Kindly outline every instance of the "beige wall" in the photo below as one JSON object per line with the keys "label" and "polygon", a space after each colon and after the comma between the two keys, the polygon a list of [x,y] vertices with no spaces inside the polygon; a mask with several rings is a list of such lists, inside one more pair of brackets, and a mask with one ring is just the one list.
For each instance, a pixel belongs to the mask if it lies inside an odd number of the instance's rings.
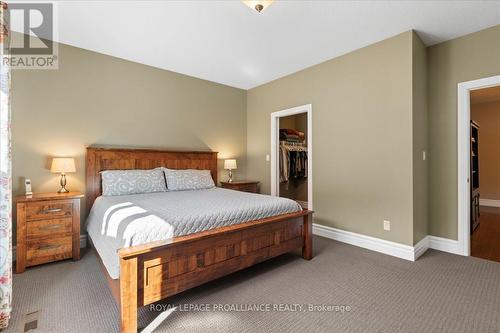
{"label": "beige wall", "polygon": [[[270,163],[265,161],[265,155],[270,153],[270,112],[311,103],[313,110],[313,143],[314,147],[313,168],[313,198],[316,223],[406,244],[413,245],[413,228],[412,129],[412,64],[413,32],[407,32],[397,36],[247,91],[247,173],[249,177],[261,180],[263,193],[270,193]],[[388,232],[383,230],[383,219],[392,220],[392,230]]]}
{"label": "beige wall", "polygon": [[429,114],[428,126],[429,130],[429,228],[432,235],[453,239],[457,239],[458,232],[457,195],[457,83],[492,76],[500,74],[500,25],[494,27],[428,48],[428,92]]}
{"label": "beige wall", "polygon": [[500,200],[500,101],[485,103],[471,105],[471,119],[475,121],[480,125],[479,138],[480,187],[481,199]]}
{"label": "beige wall", "polygon": [[[68,175],[68,189],[84,191],[85,146],[102,144],[131,147],[156,147],[174,149],[214,150],[219,152],[219,158],[238,158],[237,178],[245,178],[246,140],[246,91],[139,64],[61,44],[59,48],[59,70],[21,70],[13,71],[12,79],[13,93],[12,105],[14,194],[23,193],[22,177],[31,177],[34,192],[54,191],[58,189],[59,176],[48,172],[47,164],[50,156],[75,156],[77,164],[77,173]],[[228,177],[223,172],[220,178]]]}
{"label": "beige wall", "polygon": [[413,33],[412,90],[412,106],[413,128],[413,239],[415,244],[428,235],[428,161],[423,159],[423,152],[427,153],[428,141],[428,130],[427,81],[427,60],[426,47],[416,33]]}

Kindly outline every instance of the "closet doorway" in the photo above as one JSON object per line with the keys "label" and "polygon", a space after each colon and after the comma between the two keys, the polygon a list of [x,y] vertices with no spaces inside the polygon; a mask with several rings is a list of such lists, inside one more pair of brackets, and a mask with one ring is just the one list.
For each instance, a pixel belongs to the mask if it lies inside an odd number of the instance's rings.
{"label": "closet doorway", "polygon": [[312,210],[313,206],[312,175],[312,104],[300,106],[271,113],[271,195],[276,196],[284,197],[295,200],[305,209]]}

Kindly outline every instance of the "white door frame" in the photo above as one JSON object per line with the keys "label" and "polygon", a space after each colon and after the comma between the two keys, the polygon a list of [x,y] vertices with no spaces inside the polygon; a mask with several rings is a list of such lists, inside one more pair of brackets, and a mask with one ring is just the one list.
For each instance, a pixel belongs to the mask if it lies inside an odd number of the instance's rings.
{"label": "white door frame", "polygon": [[470,256],[470,187],[469,189],[470,166],[470,91],[500,85],[500,75],[471,81],[463,82],[458,84],[458,136],[457,140],[458,146],[458,240],[460,251],[464,256]]}
{"label": "white door frame", "polygon": [[312,105],[310,104],[300,106],[271,113],[271,195],[278,196],[279,192],[279,149],[277,149],[279,141],[279,123],[278,118],[288,116],[304,113],[307,113],[307,126],[308,164],[308,209],[313,210],[313,195],[312,156]]}

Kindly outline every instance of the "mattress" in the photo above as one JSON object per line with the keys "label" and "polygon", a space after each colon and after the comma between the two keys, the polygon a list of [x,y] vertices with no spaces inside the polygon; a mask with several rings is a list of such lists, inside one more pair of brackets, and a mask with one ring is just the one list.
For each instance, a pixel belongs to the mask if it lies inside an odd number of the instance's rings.
{"label": "mattress", "polygon": [[119,258],[117,252],[120,248],[128,247],[190,234],[225,226],[237,224],[298,211],[302,209],[295,201],[283,198],[218,188],[201,190],[177,191],[117,196],[101,196],[96,199],[87,220],[87,231],[110,276],[114,279],[119,278]]}

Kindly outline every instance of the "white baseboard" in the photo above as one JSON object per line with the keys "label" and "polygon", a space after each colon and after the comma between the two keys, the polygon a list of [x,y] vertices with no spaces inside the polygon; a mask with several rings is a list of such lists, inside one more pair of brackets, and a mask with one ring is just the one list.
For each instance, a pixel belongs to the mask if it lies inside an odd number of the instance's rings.
{"label": "white baseboard", "polygon": [[[80,248],[85,248],[87,245],[87,236],[85,235],[80,235]],[[16,257],[16,251],[17,247],[15,246],[13,246],[12,253],[12,261],[15,261]]]}
{"label": "white baseboard", "polygon": [[414,247],[373,237],[355,233],[318,224],[313,224],[313,234],[336,240],[342,242],[389,255],[408,260],[413,261],[415,260],[415,256]]}
{"label": "white baseboard", "polygon": [[411,246],[351,232],[318,224],[313,224],[313,234],[342,242],[367,249],[411,261],[415,261],[429,249],[433,249],[454,254],[462,255],[458,241],[429,235],[420,240],[415,246]]}
{"label": "white baseboard", "polygon": [[429,235],[420,240],[414,247],[414,260],[416,260],[427,251],[430,247]]}
{"label": "white baseboard", "polygon": [[428,239],[429,243],[429,248],[441,251],[459,255],[463,255],[458,240],[453,240],[445,238],[430,235],[426,237]]}
{"label": "white baseboard", "polygon": [[488,199],[480,199],[480,206],[496,207],[500,207],[500,200]]}
{"label": "white baseboard", "polygon": [[85,248],[87,245],[87,235],[80,235],[80,248]]}

